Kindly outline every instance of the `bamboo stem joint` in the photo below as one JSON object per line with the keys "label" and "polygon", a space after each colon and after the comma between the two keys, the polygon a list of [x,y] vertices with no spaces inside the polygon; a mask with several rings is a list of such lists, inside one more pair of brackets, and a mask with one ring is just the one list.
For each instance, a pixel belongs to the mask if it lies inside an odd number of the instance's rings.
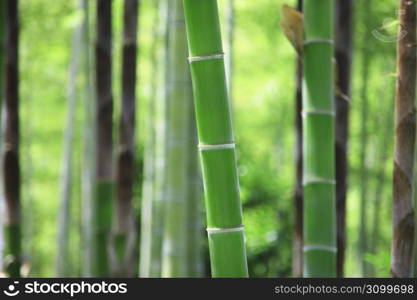
{"label": "bamboo stem joint", "polygon": [[197,56],[192,56],[188,57],[189,62],[191,63],[201,61],[210,60],[219,59],[223,59],[224,57],[224,53],[218,53],[216,54],[212,54]]}
{"label": "bamboo stem joint", "polygon": [[231,149],[235,149],[235,143],[228,143],[226,144],[199,144],[198,147],[199,151],[211,151],[220,150]]}

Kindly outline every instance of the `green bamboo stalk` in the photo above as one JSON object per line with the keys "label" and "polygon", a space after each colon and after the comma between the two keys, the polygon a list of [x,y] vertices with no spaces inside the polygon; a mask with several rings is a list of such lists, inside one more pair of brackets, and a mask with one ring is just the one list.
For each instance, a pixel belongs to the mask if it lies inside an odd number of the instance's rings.
{"label": "green bamboo stalk", "polygon": [[[364,35],[362,43],[362,63],[361,82],[362,84],[360,93],[361,95],[361,129],[360,136],[361,150],[359,155],[360,157],[360,206],[359,229],[359,241],[358,256],[363,277],[369,276],[370,269],[370,265],[364,258],[365,254],[368,250],[368,226],[367,218],[366,214],[368,205],[368,167],[366,164],[368,150],[368,126],[369,104],[368,94],[370,70],[371,70],[373,58],[368,42],[368,37]],[[365,27],[370,29],[372,17],[372,8],[373,0],[363,1],[363,9],[362,7]]]}
{"label": "green bamboo stalk", "polygon": [[137,48],[137,29],[139,0],[125,0],[123,12],[123,37],[122,80],[122,109],[120,121],[120,126],[119,145],[117,163],[117,190],[116,213],[116,224],[114,240],[115,256],[114,270],[113,274],[116,276],[128,276],[134,272],[132,268],[136,257],[133,257],[133,248],[128,246],[128,242],[137,233],[132,230],[133,218],[133,210],[132,201],[133,195],[134,173],[135,126],[136,122],[135,118],[136,110],[136,70]]}
{"label": "green bamboo stalk", "polygon": [[139,267],[139,277],[161,277],[162,230],[163,222],[162,223],[163,194],[164,162],[165,137],[163,124],[165,113],[165,89],[162,88],[165,76],[164,72],[165,58],[165,47],[161,42],[165,37],[166,30],[167,0],[159,0],[154,2],[155,18],[153,29],[153,40],[151,48],[152,76],[148,106],[146,125],[146,130],[144,178],[142,189],[141,222],[141,233]]}
{"label": "green bamboo stalk", "polygon": [[248,277],[245,243],[238,179],[236,167],[235,148],[231,122],[229,102],[227,92],[217,1],[213,0],[198,1],[192,0],[184,0],[185,19],[190,57],[189,59],[193,85],[200,154],[205,192],[208,232],[212,277]]}
{"label": "green bamboo stalk", "polygon": [[[0,1],[0,117],[3,106],[4,89],[3,91],[4,84],[4,64],[5,42],[5,28],[6,6],[6,1]],[[2,270],[3,262],[3,254],[2,256],[4,245],[3,230],[0,230],[0,270]],[[0,216],[3,216],[4,215],[3,210],[4,206],[2,201],[0,204]],[[0,137],[1,135],[1,124],[0,125]],[[0,144],[0,150],[1,148],[1,142]],[[3,219],[0,217],[0,221]]]}
{"label": "green bamboo stalk", "polygon": [[[297,63],[295,77],[296,81],[295,102],[295,132],[296,136],[295,141],[296,141],[295,160],[296,169],[294,195],[293,201],[294,205],[294,227],[292,249],[292,271],[293,277],[302,277],[303,271],[303,198],[302,175],[303,166],[302,155],[302,119],[301,115],[302,107],[302,64],[301,57],[297,54],[296,65]],[[297,10],[302,12],[303,8],[303,0],[297,0]]]}
{"label": "green bamboo stalk", "polygon": [[19,32],[18,0],[8,0],[6,6],[6,17],[5,62],[6,73],[5,74],[5,86],[6,90],[5,99],[5,127],[3,157],[3,173],[6,214],[5,212],[4,229],[5,245],[4,256],[5,272],[11,277],[20,277],[21,255],[21,222],[20,218],[21,212],[20,185],[19,143],[19,99],[18,66]]}
{"label": "green bamboo stalk", "polygon": [[95,155],[94,133],[96,132],[94,118],[95,113],[94,102],[94,89],[92,85],[92,80],[93,73],[91,61],[92,56],[90,36],[91,27],[90,23],[90,9],[88,0],[83,0],[84,20],[85,23],[83,35],[83,70],[84,76],[83,115],[83,150],[81,182],[82,190],[82,217],[81,233],[82,239],[81,249],[82,255],[82,273],[84,277],[93,277],[92,264],[94,253],[94,244],[92,240],[93,234],[93,213],[94,185]]}
{"label": "green bamboo stalk", "polygon": [[303,63],[304,70],[303,91],[303,158],[304,166],[303,173],[304,195],[304,277],[334,277],[336,273],[336,233],[335,200],[334,121],[335,112],[333,100],[334,96],[333,87],[334,83],[332,59],[333,55],[333,0],[304,0],[305,40]]}
{"label": "green bamboo stalk", "polygon": [[335,150],[336,160],[336,198],[337,220],[337,277],[344,277],[345,250],[346,246],[346,205],[347,183],[348,159],[347,155],[348,143],[349,97],[350,97],[351,81],[352,47],[352,29],[353,0],[337,0],[335,5],[336,15],[336,19],[335,26],[337,33],[335,41],[335,57],[337,66],[336,79],[338,92],[335,99],[336,103],[336,122],[335,126],[336,138]]}
{"label": "green bamboo stalk", "polygon": [[112,26],[112,0],[97,0],[97,18],[96,58],[96,123],[96,152],[97,153],[95,198],[94,209],[95,213],[94,220],[94,247],[95,253],[93,257],[93,274],[101,278],[109,275],[109,259],[108,254],[109,238],[111,227],[114,183],[113,172],[113,142],[112,133],[113,129],[112,120],[113,108],[112,85],[112,62],[111,64]]}
{"label": "green bamboo stalk", "polygon": [[[368,93],[368,89],[370,73],[372,62],[372,53],[369,48],[367,41],[368,37],[364,36],[362,54],[362,71],[361,78],[362,76],[361,97],[361,124],[360,141],[361,145],[360,160],[360,213],[359,236],[359,241],[358,256],[363,277],[369,276],[370,265],[364,258],[365,253],[368,251],[368,243],[369,243],[367,234],[368,230],[367,218],[366,215],[368,205],[368,169],[366,165],[368,146],[368,116],[369,112],[368,108],[369,104]],[[372,0],[363,2],[364,7],[363,8],[364,23],[366,28],[370,28],[371,25],[370,20],[372,19],[371,15]]]}
{"label": "green bamboo stalk", "polygon": [[[386,147],[393,138],[392,134],[393,130],[392,114],[394,107],[392,99],[393,97],[394,91],[387,93],[386,88],[387,83],[384,81],[380,88],[379,99],[381,99],[381,107],[385,107],[384,111],[381,115],[377,126],[383,130],[381,131],[387,133],[380,136],[379,144],[376,164],[378,167],[376,174],[376,180],[373,200],[372,215],[371,237],[369,245],[369,252],[375,255],[380,251],[381,225],[382,218],[381,220],[382,209],[385,205],[384,201],[386,200],[384,193],[388,179],[386,170],[390,162],[388,158],[389,156],[390,147]],[[371,277],[376,277],[376,270],[374,266],[372,266],[370,274]],[[394,82],[388,84],[393,87],[395,86]]]}
{"label": "green bamboo stalk", "polygon": [[162,257],[162,277],[189,277],[188,271],[187,242],[188,220],[187,216],[188,210],[188,163],[192,150],[189,149],[189,123],[192,107],[192,88],[188,65],[186,59],[188,53],[185,29],[182,0],[173,0],[169,2],[168,29],[168,40],[167,83],[167,105],[166,138],[167,145],[166,152],[167,161],[165,169],[166,177],[165,192],[167,196],[164,217],[164,227]]}
{"label": "green bamboo stalk", "polygon": [[414,238],[415,224],[413,196],[414,178],[414,163],[416,132],[416,77],[417,57],[416,53],[417,47],[416,29],[417,23],[416,0],[401,0],[399,21],[400,25],[400,31],[405,31],[407,34],[397,42],[397,86],[395,104],[395,146],[393,180],[393,221],[392,225],[393,233],[391,255],[391,272],[393,277],[405,278],[413,276],[414,248]]}
{"label": "green bamboo stalk", "polygon": [[[57,252],[55,268],[57,277],[65,277],[70,275],[70,252],[69,245],[71,218],[72,181],[73,167],[73,146],[74,124],[77,101],[77,80],[79,59],[82,37],[84,22],[75,28],[72,43],[72,56],[70,66],[69,78],[67,94],[67,117],[64,138],[61,178],[61,199],[58,222],[57,243]],[[77,9],[77,13],[81,12],[83,4],[81,0]]]}

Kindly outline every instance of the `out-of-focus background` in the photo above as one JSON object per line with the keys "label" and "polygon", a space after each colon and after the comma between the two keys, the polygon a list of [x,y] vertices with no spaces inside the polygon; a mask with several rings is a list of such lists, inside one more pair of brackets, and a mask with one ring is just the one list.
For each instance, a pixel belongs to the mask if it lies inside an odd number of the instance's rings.
{"label": "out-of-focus background", "polygon": [[[294,223],[295,143],[295,90],[296,54],[279,27],[281,5],[287,3],[295,7],[297,1],[265,0],[250,1],[234,0],[232,95],[233,121],[237,144],[238,169],[246,234],[250,277],[292,277],[292,243]],[[21,190],[23,233],[22,241],[24,261],[30,268],[30,276],[39,277],[54,276],[57,253],[57,233],[64,132],[67,108],[67,91],[73,34],[83,17],[76,0],[20,0],[19,4],[20,24],[20,40],[19,51],[21,146],[20,151],[22,178]],[[373,1],[369,10],[365,9],[367,0],[354,0],[352,94],[349,101],[351,111],[349,123],[346,276],[389,276],[391,229],[391,214],[393,131],[393,109],[395,86],[395,63],[396,45],[391,38],[397,33],[398,1]],[[152,46],[155,38],[155,28],[161,20],[153,0],[140,0],[138,43],[136,160],[137,172],[134,191],[135,216],[139,227],[142,188],[145,144],[147,139],[146,121],[153,82]],[[84,116],[83,105],[83,93],[79,91],[74,124],[72,201],[71,206],[69,274],[76,277],[82,275],[81,244],[81,218]],[[114,121],[117,125],[121,102],[121,53],[123,0],[113,0],[113,70]],[[228,0],[218,0],[226,55],[230,53],[227,48]],[[207,245],[204,237],[202,245],[207,274],[209,274]],[[92,24],[95,16],[95,1],[88,1]],[[360,249],[359,241],[360,236],[366,240],[366,249]],[[81,91],[85,82],[82,77],[76,81]],[[366,214],[365,223],[360,222],[361,210]],[[90,29],[94,41],[93,25]]]}

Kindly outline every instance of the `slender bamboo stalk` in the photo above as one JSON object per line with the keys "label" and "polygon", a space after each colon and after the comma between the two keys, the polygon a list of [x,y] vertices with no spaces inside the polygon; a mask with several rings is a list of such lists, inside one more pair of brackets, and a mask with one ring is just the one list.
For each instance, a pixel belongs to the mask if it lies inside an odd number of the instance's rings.
{"label": "slender bamboo stalk", "polygon": [[189,128],[192,106],[192,88],[188,65],[186,59],[188,53],[185,29],[182,0],[169,0],[168,33],[167,90],[167,110],[166,133],[167,150],[166,155],[167,159],[165,171],[166,175],[166,188],[165,192],[167,196],[164,218],[164,227],[162,257],[162,277],[189,277],[188,271],[187,242],[188,220],[187,216],[188,210],[188,178],[188,165],[191,151],[189,147]]}
{"label": "slender bamboo stalk", "polygon": [[[384,207],[385,196],[383,192],[385,191],[387,179],[387,173],[386,171],[390,148],[385,146],[391,142],[393,138],[391,132],[393,132],[393,124],[392,120],[394,104],[392,98],[394,93],[393,91],[387,94],[385,89],[386,83],[384,83],[380,90],[380,98],[384,100],[381,106],[386,106],[386,108],[380,119],[379,125],[384,133],[381,137],[379,144],[377,158],[378,160],[376,164],[380,167],[377,171],[375,187],[374,201],[372,222],[371,237],[369,245],[369,252],[377,256],[378,251],[380,251],[381,223],[381,219],[382,207]],[[376,270],[374,266],[370,272],[371,277],[376,277]],[[386,101],[385,100],[387,97],[389,102],[385,105]]]}
{"label": "slender bamboo stalk", "polygon": [[[57,239],[57,244],[58,254],[56,258],[56,273],[58,277],[65,277],[70,275],[69,239],[71,220],[70,209],[71,211],[72,185],[73,159],[72,159],[75,113],[77,102],[77,79],[82,36],[84,23],[83,21],[79,26],[76,27],[73,35],[72,56],[70,66],[68,87],[67,94],[68,107],[67,112],[67,119],[65,129],[62,165],[61,182],[61,200],[59,213]],[[77,10],[82,10],[83,4],[81,0]]]}
{"label": "slender bamboo stalk", "polygon": [[163,185],[165,137],[164,128],[160,119],[164,119],[165,93],[165,89],[161,87],[165,77],[164,70],[165,60],[165,46],[160,42],[165,38],[166,28],[166,18],[168,9],[166,0],[159,0],[154,2],[155,18],[153,29],[153,40],[151,48],[152,74],[150,93],[148,100],[148,105],[145,154],[144,178],[142,190],[141,221],[141,233],[139,271],[140,277],[161,277],[162,229],[163,223],[162,217],[163,195],[162,191]]}
{"label": "slender bamboo stalk", "polygon": [[[295,126],[296,136],[295,157],[296,171],[294,197],[294,221],[293,248],[292,269],[294,277],[302,277],[303,271],[303,199],[302,176],[303,172],[302,149],[302,120],[301,116],[302,108],[302,62],[300,56],[297,55],[296,85],[295,106]],[[303,0],[298,0],[297,4],[297,8],[301,13],[302,9]]]}
{"label": "slender bamboo stalk", "polygon": [[95,200],[94,208],[95,212],[94,236],[95,250],[93,270],[93,275],[101,277],[109,275],[108,249],[108,244],[112,218],[112,204],[114,183],[113,174],[113,145],[112,132],[113,128],[112,123],[113,108],[112,85],[112,68],[111,55],[112,29],[111,31],[112,4],[112,0],[97,0],[97,17],[96,24],[97,35],[95,48],[96,52],[96,120],[97,124],[96,131],[96,150],[97,152]]}
{"label": "slender bamboo stalk", "polygon": [[118,270],[116,272],[118,276],[126,276],[132,273],[131,267],[133,266],[132,259],[133,252],[127,246],[130,230],[133,223],[133,210],[132,203],[134,176],[135,172],[134,168],[135,136],[136,92],[136,70],[138,10],[139,4],[138,0],[124,0],[123,26],[122,91],[122,110],[120,122],[120,136],[117,163],[117,182],[116,223],[115,244],[117,259]]}
{"label": "slender bamboo stalk", "polygon": [[84,20],[85,26],[83,26],[83,65],[84,81],[83,112],[83,152],[81,181],[82,191],[82,222],[81,229],[82,243],[81,247],[82,257],[82,273],[84,277],[89,277],[93,276],[92,269],[92,265],[94,253],[93,232],[93,210],[94,188],[95,152],[94,136],[96,125],[94,121],[95,110],[94,105],[94,90],[91,78],[93,76],[91,60],[92,56],[90,41],[90,10],[88,0],[83,0]]}
{"label": "slender bamboo stalk", "polygon": [[[364,260],[364,255],[368,250],[368,238],[367,234],[368,230],[368,225],[366,215],[368,204],[367,206],[368,194],[368,169],[366,163],[367,159],[368,141],[368,101],[369,103],[368,94],[368,88],[369,78],[372,61],[372,54],[369,49],[369,46],[367,41],[368,37],[364,36],[364,40],[362,42],[362,69],[361,80],[362,84],[360,93],[361,95],[361,118],[360,141],[361,146],[360,155],[360,213],[358,258],[359,258],[360,265],[363,276],[368,276],[370,265]],[[368,0],[363,3],[363,9],[364,23],[366,28],[370,28],[372,0]]]}
{"label": "slender bamboo stalk", "polygon": [[195,1],[191,0],[184,0],[185,17],[190,56],[190,64],[194,94],[200,153],[205,191],[205,196],[211,265],[213,277],[247,277],[248,275],[242,218],[242,210],[240,201],[238,177],[236,169],[235,148],[231,122],[226,83],[217,4],[216,0]]}
{"label": "slender bamboo stalk", "polygon": [[[2,116],[1,112],[3,107],[4,87],[4,65],[5,43],[5,29],[6,7],[6,1],[0,1],[0,116]],[[3,263],[3,254],[2,256],[4,245],[3,230],[0,230],[0,270],[2,269]],[[3,201],[0,201],[0,221],[2,221],[2,216],[4,216],[4,208]],[[0,136],[1,134],[1,128],[2,122],[0,122]],[[1,150],[1,143],[0,148]]]}
{"label": "slender bamboo stalk", "polygon": [[18,5],[18,0],[7,0],[6,14],[5,67],[6,68],[5,81],[6,94],[5,95],[5,128],[4,143],[3,164],[3,174],[6,210],[4,229],[6,247],[4,252],[5,256],[4,260],[6,273],[11,277],[20,277],[21,255],[21,223],[20,216],[21,212],[20,185],[19,144],[19,96],[18,67],[19,32]]}
{"label": "slender bamboo stalk", "polygon": [[334,132],[333,73],[332,59],[333,55],[333,0],[324,0],[318,1],[304,0],[305,30],[305,41],[303,61],[304,72],[303,93],[303,155],[304,213],[304,277],[334,277],[336,273],[336,246],[335,189]]}
{"label": "slender bamboo stalk", "polygon": [[346,240],[346,205],[347,183],[348,157],[347,158],[348,138],[349,102],[351,81],[352,47],[352,22],[353,4],[352,0],[338,0],[336,3],[336,24],[335,55],[337,67],[336,79],[338,90],[336,94],[336,121],[335,125],[336,135],[336,143],[335,147],[336,161],[336,199],[337,221],[337,277],[344,277],[344,267]]}
{"label": "slender bamboo stalk", "polygon": [[401,0],[399,21],[400,23],[400,30],[408,33],[403,38],[398,40],[397,47],[397,86],[395,104],[395,147],[394,162],[393,185],[393,235],[392,244],[391,267],[392,277],[413,277],[414,241],[415,221],[414,216],[413,189],[414,179],[413,181],[414,156],[415,152],[416,116],[415,98],[416,94],[416,75],[417,59],[416,52],[417,48],[416,29],[417,24],[416,11],[416,0]]}

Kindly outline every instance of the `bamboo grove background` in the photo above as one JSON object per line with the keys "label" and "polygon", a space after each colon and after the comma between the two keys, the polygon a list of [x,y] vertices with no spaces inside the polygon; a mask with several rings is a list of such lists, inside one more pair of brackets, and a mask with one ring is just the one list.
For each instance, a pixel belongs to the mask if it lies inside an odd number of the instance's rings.
{"label": "bamboo grove background", "polygon": [[[186,61],[187,51],[178,41],[185,40],[185,34],[177,24],[181,18],[171,0],[140,0],[138,12],[137,54],[128,49],[136,33],[123,33],[123,0],[112,0],[111,23],[102,25],[101,30],[112,29],[112,41],[101,41],[101,45],[113,48],[111,52],[97,50],[102,55],[112,55],[99,58],[95,56],[97,3],[110,1],[19,0],[19,74],[20,127],[21,215],[23,273],[34,277],[67,276],[89,276],[96,272],[90,268],[97,253],[91,253],[91,240],[99,239],[91,228],[94,209],[98,207],[92,192],[108,195],[108,186],[101,190],[90,182],[96,175],[95,151],[101,147],[112,147],[113,156],[106,157],[111,168],[124,163],[124,172],[134,172],[133,182],[126,184],[121,173],[117,175],[126,187],[125,193],[115,193],[114,197],[125,198],[132,194],[131,202],[122,202],[112,211],[125,217],[112,228],[104,228],[117,233],[109,242],[116,246],[109,259],[107,271],[116,276],[210,276],[209,257],[205,232],[205,218],[200,170],[196,163],[197,149],[191,98],[184,102],[165,102],[166,97],[191,97],[183,86],[191,87]],[[218,0],[235,137],[237,144],[238,171],[245,228],[249,276],[254,277],[298,277],[297,252],[292,249],[295,237],[294,198],[296,171],[296,55],[279,26],[281,5],[286,3],[296,8],[298,1],[264,0],[253,1],[235,0]],[[352,15],[352,73],[348,137],[345,277],[390,277],[394,112],[398,1],[354,0]],[[150,196],[157,205],[164,206],[164,198],[183,191],[197,199],[190,215],[165,215],[161,206],[158,212],[168,223],[145,234],[144,228],[150,224],[144,216],[152,210],[148,203]],[[113,104],[112,124],[103,135],[113,133],[113,144],[94,144],[94,114],[96,93],[112,93]],[[96,76],[110,73],[105,69],[96,74],[94,68],[97,62],[112,58],[112,77],[97,80]],[[132,116],[132,104],[126,97],[132,97],[132,87],[123,84],[131,74],[136,74],[136,111]],[[137,68],[123,73],[123,52],[137,57]],[[181,248],[171,249],[169,239],[182,240]],[[180,79],[168,71],[174,68],[183,72]],[[4,218],[4,201],[0,201],[0,218]],[[122,139],[133,132],[135,136],[134,142]],[[0,250],[4,247],[4,235],[0,232]],[[185,53],[183,62],[177,62],[178,53]],[[95,89],[95,81],[108,87]],[[160,245],[154,245],[155,236],[160,236]],[[172,269],[176,263],[187,270]],[[171,199],[168,205],[176,208],[175,199]],[[187,160],[185,169],[178,159]],[[174,231],[178,224],[185,232]],[[178,149],[177,140],[185,141]],[[154,252],[151,248],[168,250]]]}

